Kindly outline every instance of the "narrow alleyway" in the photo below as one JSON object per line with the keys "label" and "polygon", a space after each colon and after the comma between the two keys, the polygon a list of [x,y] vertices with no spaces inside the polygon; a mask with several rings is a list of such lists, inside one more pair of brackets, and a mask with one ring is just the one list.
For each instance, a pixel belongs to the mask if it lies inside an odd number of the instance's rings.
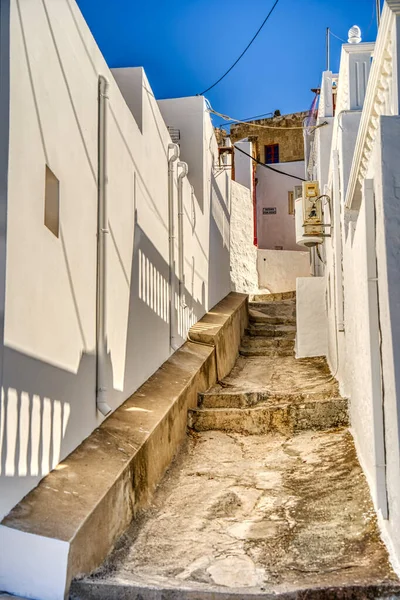
{"label": "narrow alleyway", "polygon": [[240,357],[230,375],[199,398],[199,407],[189,414],[190,433],[186,444],[157,491],[152,508],[134,523],[101,569],[93,576],[74,583],[72,598],[158,600],[162,599],[267,598],[271,593],[283,598],[400,598],[400,586],[390,567],[386,550],[380,538],[367,484],[357,459],[352,437],[348,430],[347,401],[339,396],[338,388],[323,358],[295,360],[294,355],[295,319],[295,297],[287,294],[251,303],[249,328],[242,342]]}

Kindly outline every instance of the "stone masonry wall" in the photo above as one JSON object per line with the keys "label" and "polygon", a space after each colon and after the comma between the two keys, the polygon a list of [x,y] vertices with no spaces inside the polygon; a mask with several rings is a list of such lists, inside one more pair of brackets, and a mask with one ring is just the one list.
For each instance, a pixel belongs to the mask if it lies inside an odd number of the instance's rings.
{"label": "stone masonry wall", "polygon": [[[244,123],[235,124],[231,126],[230,135],[232,143],[242,139],[247,138],[255,144],[256,152],[256,156],[258,160],[265,162],[265,145],[279,144],[279,162],[288,162],[304,160],[304,147],[302,126],[303,120],[307,115],[307,111],[291,114]],[[262,125],[270,127],[272,129],[258,127],[258,125]],[[293,127],[299,127],[299,129],[290,129]]]}
{"label": "stone masonry wall", "polygon": [[253,204],[250,190],[237,182],[232,180],[231,197],[231,221],[230,254],[231,286],[232,291],[244,293],[256,293],[258,289],[257,254],[257,250],[253,243],[254,230],[253,215]]}

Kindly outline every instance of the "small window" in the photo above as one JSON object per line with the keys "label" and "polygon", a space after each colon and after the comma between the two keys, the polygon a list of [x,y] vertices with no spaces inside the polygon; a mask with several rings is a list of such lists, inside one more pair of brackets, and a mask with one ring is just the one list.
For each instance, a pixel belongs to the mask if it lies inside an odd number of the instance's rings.
{"label": "small window", "polygon": [[290,215],[294,215],[294,193],[293,191],[289,191],[288,194],[288,214]]}
{"label": "small window", "polygon": [[58,239],[59,235],[59,181],[50,168],[46,164],[45,181],[45,199],[44,222],[45,225]]}
{"label": "small window", "polygon": [[266,145],[265,148],[265,164],[268,164],[279,163],[279,144],[273,144],[271,145]]}

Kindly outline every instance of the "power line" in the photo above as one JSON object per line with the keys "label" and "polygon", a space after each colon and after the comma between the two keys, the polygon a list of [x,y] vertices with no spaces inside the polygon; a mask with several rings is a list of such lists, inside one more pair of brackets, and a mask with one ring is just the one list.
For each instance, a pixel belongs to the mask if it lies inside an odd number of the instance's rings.
{"label": "power line", "polygon": [[287,126],[289,127],[284,126],[280,127],[281,126],[272,126],[259,124],[247,121],[238,120],[218,112],[213,109],[209,105],[208,112],[216,115],[225,120],[233,121],[233,123],[246,124],[251,127],[255,127],[267,129],[288,129],[286,130],[293,129],[302,130],[305,128],[302,126]]}
{"label": "power line", "polygon": [[251,40],[244,50],[237,59],[227,71],[212,85],[198,95],[203,95],[207,92],[213,88],[228,75],[230,71],[234,68],[248,50],[259,34],[271,15],[279,1],[280,0],[276,0],[274,4],[266,17],[256,33]]}
{"label": "power line", "polygon": [[344,43],[348,43],[346,41],[338,36],[329,29],[329,34]]}
{"label": "power line", "polygon": [[[263,117],[266,117],[270,115],[273,116],[274,113],[273,112],[270,112],[266,113],[250,117],[242,119],[241,123],[246,123],[253,120],[259,119]],[[226,123],[222,123],[221,126],[222,127],[228,126],[237,122],[238,121],[233,120]]]}
{"label": "power line", "polygon": [[258,164],[264,167],[282,175],[288,176],[295,179],[302,181],[306,181],[305,179],[279,170],[274,168],[269,165],[263,163],[244,151],[234,144],[234,148],[245,155],[250,158]]}

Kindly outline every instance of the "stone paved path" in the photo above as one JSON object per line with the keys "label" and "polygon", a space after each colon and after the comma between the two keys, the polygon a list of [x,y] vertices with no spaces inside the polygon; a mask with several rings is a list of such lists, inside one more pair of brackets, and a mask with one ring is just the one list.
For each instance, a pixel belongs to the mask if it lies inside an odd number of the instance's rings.
{"label": "stone paved path", "polygon": [[187,443],[157,491],[152,508],[133,524],[104,565],[96,574],[73,585],[72,598],[158,600],[210,600],[284,598],[400,598],[400,588],[379,535],[375,516],[366,481],[357,460],[352,438],[347,428],[347,401],[341,397],[324,360],[320,358],[297,361],[293,355],[295,323],[295,299],[253,304],[250,313],[251,321],[242,344],[240,357],[230,376],[199,398],[199,408],[189,415],[190,432]]}

